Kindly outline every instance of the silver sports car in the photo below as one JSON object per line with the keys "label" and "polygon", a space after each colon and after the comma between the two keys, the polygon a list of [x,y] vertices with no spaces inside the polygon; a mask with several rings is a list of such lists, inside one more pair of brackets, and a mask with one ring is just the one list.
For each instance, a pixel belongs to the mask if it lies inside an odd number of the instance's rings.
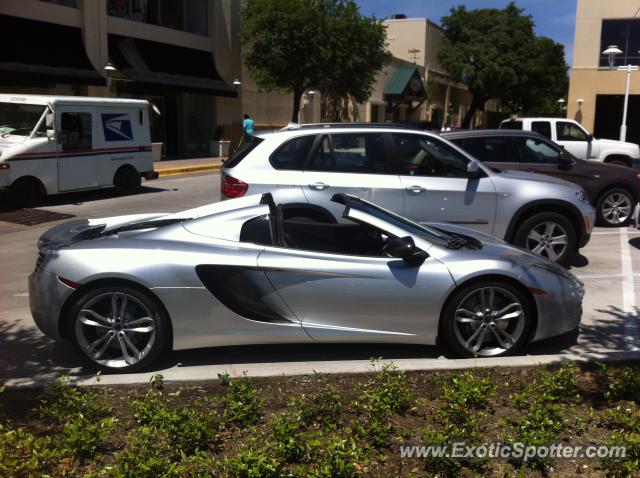
{"label": "silver sports car", "polygon": [[41,236],[35,270],[29,280],[31,312],[38,327],[51,338],[69,340],[86,359],[102,369],[127,371],[143,369],[165,350],[228,345],[303,342],[386,342],[443,345],[459,356],[492,356],[514,353],[528,342],[562,334],[576,328],[580,322],[583,286],[572,274],[556,264],[477,231],[451,225],[422,226],[354,196],[339,194],[332,199],[345,207],[340,221],[324,208],[308,203],[274,204],[272,197],[267,194],[227,201],[177,213],[125,216],[95,220],[77,220],[56,226]]}

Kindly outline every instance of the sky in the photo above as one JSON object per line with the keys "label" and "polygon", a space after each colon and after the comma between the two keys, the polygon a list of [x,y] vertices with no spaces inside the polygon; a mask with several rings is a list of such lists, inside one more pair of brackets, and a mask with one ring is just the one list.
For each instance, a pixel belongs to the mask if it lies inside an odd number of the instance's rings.
{"label": "sky", "polygon": [[[537,34],[551,38],[565,46],[565,56],[567,63],[571,66],[575,24],[576,0],[516,0],[516,5],[525,10],[525,14],[531,15],[535,24]],[[465,5],[468,10],[480,8],[504,8],[510,0],[356,0],[360,7],[361,13],[368,15],[374,15],[379,18],[384,18],[396,13],[406,14],[410,18],[425,17],[440,24],[440,19],[449,13],[450,8],[460,5]]]}

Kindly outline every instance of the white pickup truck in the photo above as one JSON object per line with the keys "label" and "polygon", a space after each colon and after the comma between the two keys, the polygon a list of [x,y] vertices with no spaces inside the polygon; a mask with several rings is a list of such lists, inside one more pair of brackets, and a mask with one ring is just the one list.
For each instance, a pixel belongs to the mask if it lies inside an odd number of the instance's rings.
{"label": "white pickup truck", "polygon": [[563,147],[574,156],[580,159],[586,159],[628,166],[636,169],[640,168],[640,147],[636,144],[614,140],[595,138],[576,121],[562,118],[549,118],[540,117],[536,118],[519,118],[504,120],[500,125],[500,129],[513,129],[537,132],[548,138]]}

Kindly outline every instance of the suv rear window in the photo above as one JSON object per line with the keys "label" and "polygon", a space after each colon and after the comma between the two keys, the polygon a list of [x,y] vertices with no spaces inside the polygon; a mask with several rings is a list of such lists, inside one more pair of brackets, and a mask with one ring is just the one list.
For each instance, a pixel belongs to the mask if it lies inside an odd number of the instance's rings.
{"label": "suv rear window", "polygon": [[523,125],[522,121],[505,121],[500,124],[500,129],[521,130],[523,129]]}
{"label": "suv rear window", "polygon": [[224,168],[232,168],[236,166],[253,150],[265,139],[250,135],[246,135],[242,142],[237,149],[233,152],[229,158],[224,164]]}
{"label": "suv rear window", "polygon": [[273,167],[280,170],[302,170],[311,148],[317,135],[307,135],[294,138],[281,145],[270,157],[270,161]]}

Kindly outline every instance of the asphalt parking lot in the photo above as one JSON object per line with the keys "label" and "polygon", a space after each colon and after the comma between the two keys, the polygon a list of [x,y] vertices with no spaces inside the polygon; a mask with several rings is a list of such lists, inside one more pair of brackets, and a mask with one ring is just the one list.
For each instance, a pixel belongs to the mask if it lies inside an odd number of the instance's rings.
{"label": "asphalt parking lot", "polygon": [[[550,362],[563,359],[589,359],[594,360],[637,357],[640,353],[640,313],[636,305],[640,284],[640,232],[630,228],[609,229],[596,227],[590,242],[573,261],[571,269],[585,283],[586,291],[582,326],[579,333],[531,345],[522,357],[475,360],[446,359],[438,347],[366,344],[352,345],[286,345],[227,347],[175,352],[163,358],[154,371],[160,371],[168,380],[191,380],[216,378],[218,372],[227,371],[233,374],[269,375],[339,371],[344,372],[369,370],[371,357],[382,357],[408,369],[453,368],[480,365],[511,365]],[[32,271],[36,256],[35,244],[38,237],[56,222],[27,226],[5,222],[0,219],[0,263],[2,267],[2,279],[0,283],[0,382],[19,384],[47,381],[66,372],[87,383],[93,380],[93,373],[84,369],[78,357],[67,347],[53,342],[42,335],[34,325],[28,308],[27,277]],[[171,177],[144,183],[142,193],[133,196],[117,197],[110,189],[65,195],[49,199],[37,207],[48,211],[84,217],[99,217],[160,211],[173,212],[216,201],[219,197],[219,173]],[[102,383],[148,381],[151,373],[103,376]]]}

